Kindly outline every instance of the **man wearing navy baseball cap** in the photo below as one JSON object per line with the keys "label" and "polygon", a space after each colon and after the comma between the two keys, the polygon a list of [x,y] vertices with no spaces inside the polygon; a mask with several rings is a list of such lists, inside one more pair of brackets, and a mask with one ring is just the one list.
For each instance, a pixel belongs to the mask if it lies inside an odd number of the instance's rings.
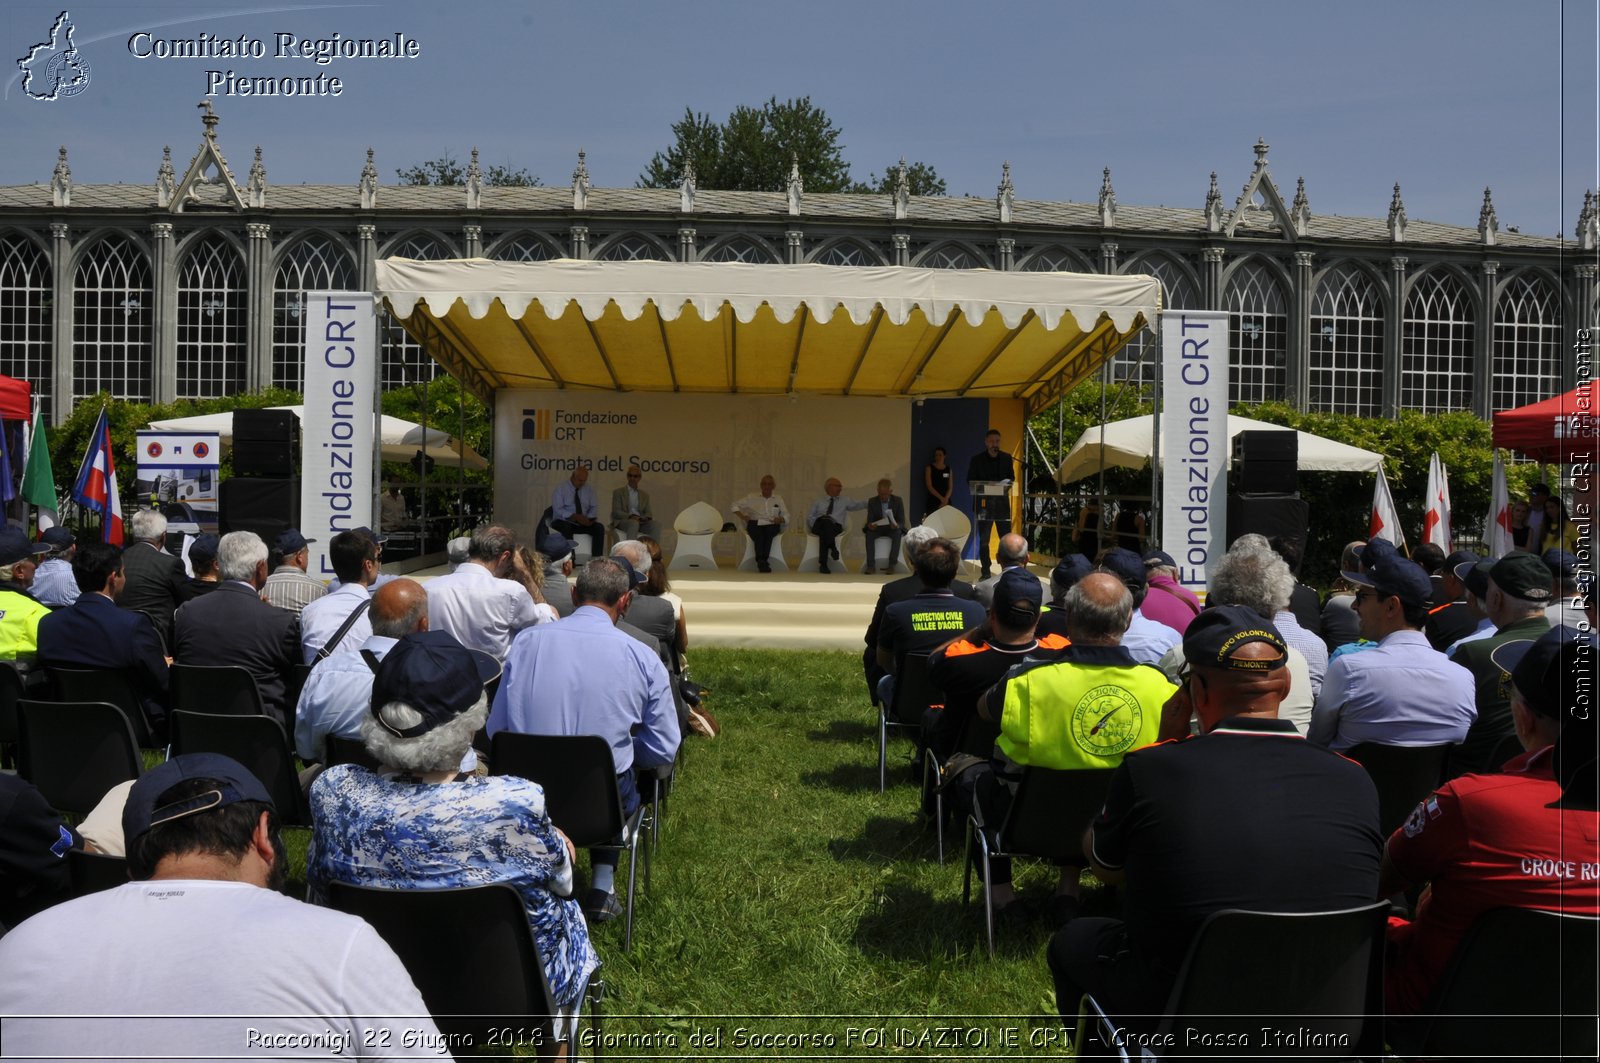
{"label": "man wearing navy baseball cap", "polygon": [[1497,630],[1489,638],[1460,645],[1452,660],[1472,674],[1477,716],[1460,747],[1451,751],[1446,777],[1497,769],[1515,747],[1509,671],[1495,662],[1494,652],[1508,642],[1536,639],[1551,627],[1544,611],[1552,599],[1552,578],[1548,567],[1535,555],[1517,552],[1501,558],[1492,565],[1484,604],[1486,613]]}
{"label": "man wearing navy baseball cap", "polygon": [[1375,538],[1360,554],[1365,571],[1341,573],[1356,590],[1353,604],[1362,638],[1378,644],[1371,649],[1332,657],[1315,704],[1307,738],[1339,753],[1366,742],[1385,745],[1422,746],[1461,743],[1476,715],[1471,676],[1431,646],[1422,631],[1427,619],[1432,582],[1421,566],[1398,555],[1390,544]]}
{"label": "man wearing navy baseball cap", "polygon": [[[290,899],[277,891],[283,880],[284,851],[271,798],[264,786],[239,763],[218,754],[187,754],[160,764],[133,783],[122,815],[131,882],[47,909],[0,938],[0,1000],[5,1000],[5,1047],[7,1055],[54,1056],[113,1049],[119,1058],[164,1057],[228,1058],[285,1045],[318,1045],[325,1055],[438,1057],[440,1037],[413,982],[391,949],[360,919]],[[414,1030],[422,1045],[400,1035]]]}
{"label": "man wearing navy baseball cap", "polygon": [[1414,1014],[1426,1009],[1459,944],[1485,912],[1502,907],[1537,909],[1589,916],[1600,915],[1600,876],[1587,871],[1600,859],[1595,842],[1600,826],[1595,790],[1595,672],[1599,650],[1594,633],[1562,625],[1539,636],[1502,642],[1493,652],[1494,663],[1510,677],[1513,728],[1523,752],[1492,774],[1470,774],[1449,782],[1421,803],[1387,842],[1380,891],[1385,897],[1428,882],[1412,922],[1390,925],[1386,993],[1388,1014]]}
{"label": "man wearing navy baseball cap", "polygon": [[0,660],[17,661],[30,665],[37,651],[37,630],[40,619],[49,613],[49,609],[38,602],[31,593],[36,558],[50,551],[50,546],[31,542],[25,532],[13,525],[0,525]]}

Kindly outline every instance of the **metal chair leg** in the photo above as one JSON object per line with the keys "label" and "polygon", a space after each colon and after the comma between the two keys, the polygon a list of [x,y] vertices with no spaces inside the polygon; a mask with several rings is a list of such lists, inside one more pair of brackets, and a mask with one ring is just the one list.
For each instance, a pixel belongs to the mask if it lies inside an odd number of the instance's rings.
{"label": "metal chair leg", "polygon": [[629,843],[629,866],[628,897],[625,918],[625,934],[624,953],[631,952],[636,898],[636,876],[638,860],[639,834],[636,828],[631,837]]}
{"label": "metal chair leg", "polygon": [[886,759],[887,725],[886,709],[880,705],[879,712],[878,743],[879,751],[880,795],[886,791]]}
{"label": "metal chair leg", "polygon": [[973,863],[974,826],[970,817],[967,822],[964,849],[964,866],[962,902],[964,907],[970,903],[970,895],[971,875]]}
{"label": "metal chair leg", "polygon": [[992,886],[990,856],[986,839],[981,830],[977,832],[978,850],[982,860],[982,873],[984,892],[984,903],[987,940],[989,956],[993,958],[995,950],[994,939],[994,911],[992,903]]}

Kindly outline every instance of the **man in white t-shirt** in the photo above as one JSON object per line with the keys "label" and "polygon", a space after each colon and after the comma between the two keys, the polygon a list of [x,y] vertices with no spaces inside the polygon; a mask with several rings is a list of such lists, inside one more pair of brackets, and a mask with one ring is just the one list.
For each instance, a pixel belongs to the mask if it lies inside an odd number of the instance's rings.
{"label": "man in white t-shirt", "polygon": [[290,899],[279,893],[287,860],[270,798],[262,784],[235,761],[213,753],[176,756],[142,776],[130,789],[123,820],[131,882],[47,909],[0,938],[0,1030],[7,1056],[93,1058],[445,1058],[441,1037],[403,964],[370,926],[360,919]]}

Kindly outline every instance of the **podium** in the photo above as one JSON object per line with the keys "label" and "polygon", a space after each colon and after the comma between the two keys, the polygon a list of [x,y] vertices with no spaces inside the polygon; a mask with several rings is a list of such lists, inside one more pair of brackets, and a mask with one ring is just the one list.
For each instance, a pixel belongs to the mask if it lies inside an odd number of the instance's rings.
{"label": "podium", "polygon": [[1010,513],[1009,494],[1013,484],[1012,480],[987,481],[972,480],[968,485],[973,500],[974,518],[989,521],[1009,519]]}

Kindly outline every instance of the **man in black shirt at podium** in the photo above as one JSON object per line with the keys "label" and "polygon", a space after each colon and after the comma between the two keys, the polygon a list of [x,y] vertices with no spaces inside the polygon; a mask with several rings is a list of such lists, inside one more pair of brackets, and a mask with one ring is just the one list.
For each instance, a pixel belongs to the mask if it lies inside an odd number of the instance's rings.
{"label": "man in black shirt at podium", "polygon": [[[982,568],[982,578],[987,579],[991,576],[990,530],[995,527],[1002,536],[1011,532],[1011,511],[1009,495],[975,496],[973,502],[979,557]],[[990,428],[985,437],[986,449],[970,458],[967,474],[968,483],[976,481],[1016,481],[1014,458],[1000,450],[1001,434],[997,429]]]}

